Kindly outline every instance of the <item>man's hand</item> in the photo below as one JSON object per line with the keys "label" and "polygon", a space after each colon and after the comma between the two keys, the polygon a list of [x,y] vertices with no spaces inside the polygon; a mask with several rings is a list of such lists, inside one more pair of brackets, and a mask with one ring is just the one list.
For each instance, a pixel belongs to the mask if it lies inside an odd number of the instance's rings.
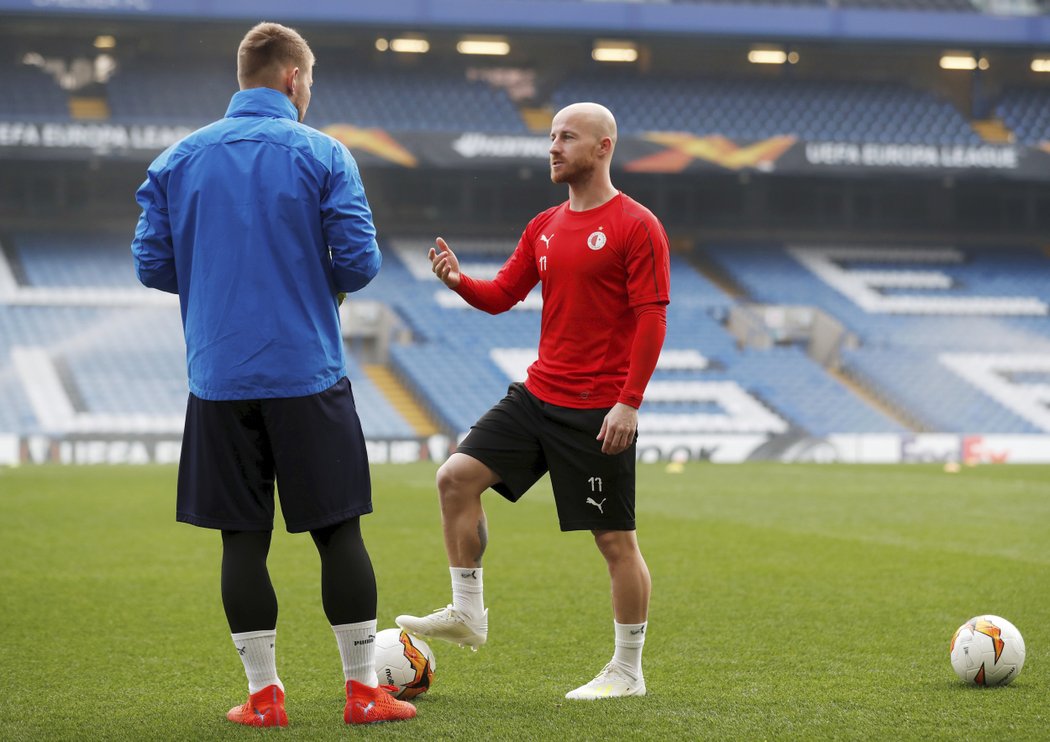
{"label": "man's hand", "polygon": [[621,453],[629,447],[636,438],[638,409],[622,403],[617,403],[609,411],[603,421],[601,429],[596,439],[603,442],[601,451],[605,454],[613,455]]}
{"label": "man's hand", "polygon": [[436,247],[429,250],[428,257],[431,262],[433,272],[447,287],[454,289],[459,285],[461,276],[458,259],[448,246],[442,237],[437,237],[436,242]]}

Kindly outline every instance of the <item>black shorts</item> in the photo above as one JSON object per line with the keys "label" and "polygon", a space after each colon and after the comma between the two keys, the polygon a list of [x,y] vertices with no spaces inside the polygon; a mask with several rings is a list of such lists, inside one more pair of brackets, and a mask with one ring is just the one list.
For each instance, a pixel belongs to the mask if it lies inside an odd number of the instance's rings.
{"label": "black shorts", "polygon": [[178,476],[177,520],[202,527],[230,530],[260,531],[273,529],[275,507],[274,492],[276,480],[287,531],[302,532],[334,524],[372,511],[370,479],[365,443],[349,380],[345,377],[321,393],[302,397],[233,401],[206,401],[190,393]]}
{"label": "black shorts", "polygon": [[618,455],[608,455],[601,452],[602,443],[596,439],[608,409],[575,409],[548,404],[534,396],[520,382],[509,386],[507,395],[476,422],[457,450],[476,459],[494,471],[502,480],[492,488],[514,503],[549,470],[551,479],[561,530],[635,530],[635,443]]}

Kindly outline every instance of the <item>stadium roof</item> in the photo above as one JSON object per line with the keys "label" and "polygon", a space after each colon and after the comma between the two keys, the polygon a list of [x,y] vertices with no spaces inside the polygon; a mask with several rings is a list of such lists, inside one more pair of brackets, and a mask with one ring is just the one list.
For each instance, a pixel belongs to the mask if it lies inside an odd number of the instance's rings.
{"label": "stadium roof", "polygon": [[221,21],[266,19],[290,23],[331,23],[435,29],[619,33],[749,37],[763,36],[786,40],[803,39],[983,44],[987,46],[1038,46],[1050,43],[1050,15],[995,15],[979,12],[937,12],[842,7],[834,3],[800,6],[784,5],[678,2],[628,2],[612,0],[386,0],[380,3],[348,3],[337,0],[316,0],[310,3],[288,3],[275,0],[110,0],[0,0],[0,14],[61,18],[89,16],[146,20]]}

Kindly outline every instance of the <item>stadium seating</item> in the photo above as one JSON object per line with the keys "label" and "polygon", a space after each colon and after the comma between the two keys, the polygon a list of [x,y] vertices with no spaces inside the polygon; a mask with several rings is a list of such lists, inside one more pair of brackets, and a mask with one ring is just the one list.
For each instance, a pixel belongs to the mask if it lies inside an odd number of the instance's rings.
{"label": "stadium seating", "polygon": [[[925,430],[960,433],[1020,433],[1047,432],[1027,412],[1048,377],[1039,359],[1050,353],[1050,328],[1045,317],[1050,299],[1047,257],[1040,251],[1002,247],[943,249],[799,246],[723,244],[704,249],[704,255],[737,282],[752,300],[760,303],[815,306],[839,320],[859,341],[858,347],[842,349],[842,369]],[[1006,395],[990,395],[991,383],[979,387],[959,371],[960,359],[975,354],[986,356],[1001,367],[1000,377],[1010,377]],[[923,288],[915,277],[942,277],[938,288]],[[893,274],[910,276],[911,289],[900,281],[889,281]],[[864,307],[865,301],[874,294],[883,301]],[[1001,312],[995,300],[1008,302],[1009,311]]]}
{"label": "stadium seating", "polygon": [[[24,433],[47,432],[49,420],[40,420],[40,406],[61,398],[52,409],[69,431],[104,431],[115,426],[149,433],[180,433],[187,392],[184,345],[177,299],[139,286],[135,277],[129,247],[131,232],[103,231],[86,232],[27,232],[14,234],[6,248],[5,273],[18,279],[0,299],[0,430]],[[372,437],[414,437],[414,430],[374,385],[353,356],[348,356],[348,371],[363,426]]]}
{"label": "stadium seating", "polygon": [[[578,100],[598,100],[616,111],[621,132],[680,131],[704,135],[716,134],[745,141],[787,134],[814,141],[932,144],[979,144],[983,141],[956,107],[929,91],[894,82],[848,82],[778,79],[705,78],[703,70],[686,70],[677,76],[605,70],[573,74],[555,85],[549,101],[555,109]],[[481,81],[468,79],[462,70],[414,69],[410,71],[362,68],[359,62],[334,60],[320,71],[307,122],[319,128],[339,123],[401,131],[529,133],[522,116],[505,91]],[[235,70],[227,58],[196,60],[176,71],[165,59],[126,59],[104,87],[111,119],[119,123],[199,126],[222,116],[237,85]],[[14,93],[0,100],[0,117],[12,120],[69,121],[68,97],[51,76],[40,69],[19,64],[7,67]],[[1050,93],[1043,87],[1009,88],[999,99],[994,111],[1024,144],[1035,145],[1050,138]],[[967,0],[920,0],[924,3],[972,7]],[[882,0],[848,0],[857,4]],[[913,0],[886,0],[904,5]]]}
{"label": "stadium seating", "polygon": [[229,58],[201,61],[175,68],[166,60],[138,59],[122,63],[107,84],[106,91],[112,120],[122,123],[156,123],[174,125],[199,126],[224,116],[232,95],[238,90],[235,67]]}
{"label": "stadium seating", "polygon": [[1006,90],[1000,97],[995,107],[995,113],[1014,134],[1019,142],[1032,146],[1037,146],[1042,143],[1050,142],[1050,87],[1014,87]]}
{"label": "stadium seating", "polygon": [[[1050,300],[1046,255],[1033,250],[1004,248],[970,249],[757,244],[707,245],[699,252],[739,286],[748,302],[816,307],[842,322],[858,341],[840,349],[840,368],[919,429],[944,432],[1021,433],[1046,432],[1041,417],[1025,412],[1050,377],[1050,336],[1045,309]],[[43,432],[57,419],[70,430],[104,430],[117,425],[145,432],[178,433],[186,395],[184,348],[176,301],[136,285],[124,232],[95,231],[82,235],[57,230],[17,233],[5,244],[5,272],[17,280],[0,293],[0,431]],[[646,434],[787,433],[821,436],[839,432],[900,433],[906,427],[856,395],[808,355],[803,344],[788,340],[768,348],[740,347],[724,324],[736,303],[677,254],[672,257],[672,293],[665,350],[651,384],[639,423]],[[357,296],[387,303],[412,333],[412,341],[391,346],[390,365],[448,431],[464,432],[533,360],[539,332],[539,296],[535,293],[520,307],[495,317],[472,309],[433,279],[426,256],[429,239],[395,239],[385,246],[384,271]],[[373,437],[414,437],[414,429],[393,409],[351,354],[347,365],[364,428]],[[514,243],[463,238],[452,241],[468,274],[493,276]],[[992,299],[1013,300],[1007,313],[989,312]],[[52,407],[41,420],[41,400],[50,396]],[[870,293],[888,304],[864,305]]]}
{"label": "stadium seating", "polygon": [[[899,83],[824,82],[790,80],[737,80],[696,77],[641,76],[607,72],[571,75],[556,87],[550,99],[555,109],[577,100],[598,100],[616,111],[621,132],[682,131],[751,140],[786,134],[817,141],[935,144],[978,144],[982,141],[955,106],[931,93]],[[397,131],[485,131],[497,133],[528,133],[528,128],[505,91],[455,72],[371,70],[336,64],[319,77],[308,120],[318,128],[338,122]],[[113,121],[199,125],[222,116],[236,87],[235,74],[225,59],[176,71],[161,64],[141,60],[122,66],[106,87]],[[1044,126],[1050,105],[1043,97],[1032,101],[1019,94],[1016,105],[1025,105],[1024,122],[1040,116]]]}
{"label": "stadium seating", "polygon": [[[526,127],[504,91],[482,82],[468,80],[460,73],[419,70],[403,72],[359,69],[359,64],[334,60],[316,72],[315,92],[308,114],[308,123],[319,128],[335,122],[394,130],[441,131],[481,130],[495,132],[526,132]],[[236,73],[227,59],[206,63],[198,62],[186,69],[172,69],[164,63],[141,60],[121,66],[108,85],[108,96],[113,119],[119,122],[200,125],[222,117],[237,87]]]}
{"label": "stadium seating", "polygon": [[53,76],[38,68],[21,64],[4,65],[5,92],[0,98],[0,119],[42,121],[69,121],[70,117],[67,93],[59,87]]}
{"label": "stadium seating", "polygon": [[317,126],[335,123],[350,123],[358,126],[400,130],[461,132],[467,129],[503,133],[526,133],[527,128],[505,91],[493,87],[484,82],[467,80],[460,74],[416,70],[409,73],[386,71],[347,71],[353,68],[348,65],[346,69],[333,72],[322,78],[310,108],[310,122]]}
{"label": "stadium seating", "polygon": [[[820,434],[843,430],[870,432],[897,432],[900,426],[856,398],[797,347],[776,348],[771,351],[739,350],[721,323],[731,300],[677,256],[672,265],[672,302],[668,310],[668,333],[663,357],[654,376],[639,425],[649,432],[724,432],[783,432],[792,428]],[[362,295],[385,296],[416,334],[417,343],[393,348],[392,363],[447,428],[463,432],[504,393],[509,382],[522,377],[525,367],[534,357],[539,332],[538,299],[495,317],[469,308],[461,299],[434,281],[425,258],[429,240],[395,240],[381,275]],[[469,240],[449,240],[460,257],[465,273],[491,277],[513,247],[512,243],[491,242],[483,253],[478,242]],[[753,401],[757,407],[726,408],[743,398]],[[701,356],[704,363],[680,361]]]}
{"label": "stadium seating", "polygon": [[27,286],[62,288],[85,287],[139,287],[129,253],[130,235],[122,232],[100,230],[86,231],[23,232],[15,235],[10,248]]}
{"label": "stadium seating", "polygon": [[929,93],[898,83],[827,82],[799,81],[789,79],[757,80],[702,79],[596,74],[571,76],[556,89],[553,97],[556,108],[578,100],[593,100],[605,104],[616,113],[620,132],[675,131],[720,135],[741,140],[755,140],[780,135],[793,135],[815,141],[940,144],[978,144],[982,141],[955,107]]}

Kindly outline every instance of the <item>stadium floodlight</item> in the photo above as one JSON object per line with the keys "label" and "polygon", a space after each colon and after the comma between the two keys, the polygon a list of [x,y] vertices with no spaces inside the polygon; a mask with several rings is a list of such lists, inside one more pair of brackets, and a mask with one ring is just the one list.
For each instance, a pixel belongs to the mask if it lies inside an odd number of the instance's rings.
{"label": "stadium floodlight", "polygon": [[635,62],[638,58],[638,51],[637,44],[631,41],[613,40],[596,40],[592,50],[592,59],[599,62],[619,62],[624,63]]}
{"label": "stadium floodlight", "polygon": [[94,40],[93,44],[95,48],[102,49],[111,49],[116,47],[116,40],[114,36],[106,34],[107,35],[98,35]]}
{"label": "stadium floodlight", "polygon": [[1050,72],[1050,57],[1037,57],[1032,59],[1030,68],[1032,72],[1043,73]]}
{"label": "stadium floodlight", "polygon": [[420,54],[428,52],[430,47],[429,43],[426,39],[417,37],[400,37],[389,40],[389,49],[394,52]]}
{"label": "stadium floodlight", "polygon": [[[755,64],[783,64],[789,61],[789,54],[782,49],[764,48],[753,48],[748,53],[748,62]],[[794,63],[798,58],[797,54],[793,53],[795,58]]]}
{"label": "stadium floodlight", "polygon": [[[938,65],[943,69],[948,70],[956,70],[971,71],[978,68],[978,61],[972,54],[953,52],[942,54]],[[987,69],[987,63],[984,69]]]}
{"label": "stadium floodlight", "polygon": [[510,44],[505,38],[499,37],[472,37],[461,39],[456,46],[457,51],[461,54],[468,55],[479,55],[502,56],[509,54],[510,50]]}

